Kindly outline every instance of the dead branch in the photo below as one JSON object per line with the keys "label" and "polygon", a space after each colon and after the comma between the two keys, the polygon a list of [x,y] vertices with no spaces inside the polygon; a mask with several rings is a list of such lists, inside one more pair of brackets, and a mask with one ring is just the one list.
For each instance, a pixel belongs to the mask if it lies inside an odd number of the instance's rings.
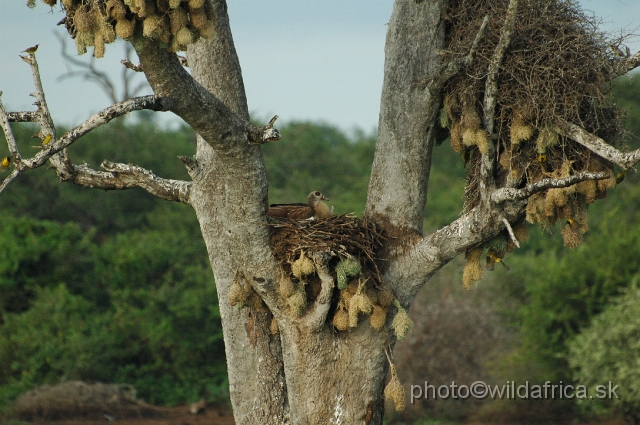
{"label": "dead branch", "polygon": [[[10,154],[15,163],[20,160],[20,155],[17,146],[16,141],[11,128],[9,124],[10,120],[8,115],[0,99],[0,125],[4,132],[7,141]],[[3,93],[0,91],[0,98]]]}
{"label": "dead branch", "polygon": [[[497,101],[496,94],[498,90],[498,82],[499,70],[502,64],[505,53],[510,43],[516,19],[519,0],[510,0],[501,35],[488,67],[488,73],[486,79],[483,106],[483,128],[489,135],[493,135],[495,120],[495,113]],[[481,166],[480,173],[482,177],[480,184],[480,192],[483,199],[488,198],[489,193],[495,186],[494,170],[496,161],[494,143],[490,140],[481,157]]]}
{"label": "dead branch", "polygon": [[469,51],[467,55],[465,56],[453,59],[442,64],[435,73],[434,77],[428,80],[426,87],[429,91],[436,89],[442,89],[447,82],[454,76],[463,71],[466,67],[470,66],[477,51],[479,43],[486,29],[487,24],[489,20],[488,14],[484,19]]}
{"label": "dead branch", "polygon": [[516,18],[519,0],[510,0],[501,35],[489,65],[485,86],[484,103],[483,101],[484,109],[483,124],[484,128],[489,134],[493,133],[495,111],[496,105],[496,95],[498,88],[498,74],[506,51],[510,43]]}
{"label": "dead branch", "polygon": [[[148,109],[158,111],[167,110],[171,102],[156,96],[148,96],[131,99],[116,104],[93,115],[80,125],[69,131],[62,137],[56,140],[54,126],[48,108],[41,82],[38,66],[34,55],[21,57],[31,66],[34,82],[37,111],[8,114],[0,101],[0,124],[6,136],[14,166],[13,170],[0,186],[0,192],[14,179],[23,172],[40,167],[50,160],[61,179],[80,185],[108,190],[116,190],[140,187],[152,194],[167,200],[178,201],[188,204],[191,183],[187,182],[160,178],[150,171],[131,165],[112,163],[105,160],[102,165],[107,172],[96,171],[85,165],[76,165],[72,163],[66,151],[67,147],[92,130],[118,117],[135,110]],[[9,124],[10,121],[24,122],[29,121],[36,122],[40,127],[39,136],[50,135],[52,140],[31,158],[22,158]]]}
{"label": "dead branch", "polygon": [[66,180],[82,186],[110,190],[121,190],[139,187],[153,195],[166,200],[182,202],[190,206],[190,194],[191,182],[160,178],[150,171],[140,167],[128,164],[114,163],[104,160],[101,165],[107,172],[96,171],[85,165],[72,165],[71,169],[66,171],[71,177]]}
{"label": "dead branch", "polygon": [[251,133],[251,143],[258,144],[263,144],[273,142],[279,140],[281,136],[278,130],[273,127],[275,122],[278,118],[278,115],[275,115],[269,122],[267,125],[260,127],[252,128]]}
{"label": "dead branch", "polygon": [[598,180],[605,179],[610,177],[610,173],[606,172],[590,172],[586,171],[575,174],[565,178],[549,178],[540,180],[521,189],[505,188],[501,188],[494,191],[491,196],[491,201],[497,204],[503,203],[507,201],[514,201],[527,199],[532,195],[551,188],[563,188],[588,180]]}
{"label": "dead branch", "polygon": [[22,111],[20,112],[7,112],[7,117],[9,122],[31,122],[35,121],[37,117],[37,113],[32,111]]}
{"label": "dead branch", "polygon": [[122,59],[121,62],[121,64],[125,66],[127,68],[132,70],[136,72],[143,72],[142,65],[140,64],[135,65],[128,59]]}
{"label": "dead branch", "polygon": [[514,244],[517,248],[520,248],[520,245],[509,222],[506,218],[503,217],[502,220],[503,223],[508,232],[510,237]]}
{"label": "dead branch", "polygon": [[45,147],[32,158],[23,160],[24,169],[30,169],[39,167],[45,164],[47,160],[57,153],[69,146],[84,135],[116,118],[133,111],[147,109],[157,111],[166,110],[168,102],[164,99],[151,95],[127,100],[108,107],[90,117],[81,124],[66,132],[60,139],[53,141]]}
{"label": "dead branch", "polygon": [[556,128],[557,132],[573,140],[594,152],[601,157],[618,165],[626,170],[630,168],[640,161],[640,149],[629,152],[623,152],[617,149],[600,138],[581,127],[575,124],[560,121]]}
{"label": "dead branch", "polygon": [[640,52],[637,52],[636,54],[628,56],[628,57],[621,59],[618,65],[615,73],[619,76],[623,75],[631,71],[640,66]]}

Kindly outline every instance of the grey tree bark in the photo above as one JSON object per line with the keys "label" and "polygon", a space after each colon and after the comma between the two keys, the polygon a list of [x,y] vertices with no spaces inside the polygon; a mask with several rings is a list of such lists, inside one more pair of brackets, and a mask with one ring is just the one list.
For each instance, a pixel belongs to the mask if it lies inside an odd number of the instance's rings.
{"label": "grey tree bark", "polygon": [[[326,267],[326,258],[313,258],[323,287],[318,299],[300,317],[290,311],[275,289],[282,272],[270,248],[266,214],[268,185],[260,144],[278,139],[273,123],[261,127],[251,124],[239,61],[234,47],[225,0],[210,0],[216,15],[214,37],[188,46],[189,75],[176,55],[149,38],[137,37],[132,42],[142,63],[130,67],[143,70],[156,95],[123,102],[89,118],[86,122],[57,139],[39,79],[39,72],[33,54],[23,58],[32,66],[39,108],[36,112],[6,113],[0,102],[0,122],[6,134],[15,169],[0,186],[0,191],[17,175],[50,162],[63,180],[86,186],[110,189],[141,187],[158,196],[192,205],[197,215],[209,256],[219,296],[233,409],[237,424],[381,424],[384,413],[384,385],[389,366],[386,350],[395,344],[395,335],[390,331],[391,313],[382,333],[364,325],[345,333],[336,333],[326,319],[335,285]],[[445,0],[396,0],[388,29],[377,144],[364,216],[382,227],[388,235],[383,276],[402,306],[407,308],[431,276],[460,253],[493,238],[523,214],[527,197],[546,189],[565,187],[581,181],[606,177],[601,173],[580,173],[567,178],[550,178],[521,189],[484,187],[483,202],[452,223],[430,235],[422,235],[423,214],[427,196],[433,144],[444,83],[473,59],[477,45],[470,46],[469,56],[460,62],[441,63],[444,38],[443,13]],[[71,163],[64,149],[92,129],[134,109],[170,110],[184,119],[198,134],[196,158],[183,158],[191,177],[190,183],[162,179],[139,167],[103,162],[103,172]],[[8,124],[12,121],[34,121],[40,125],[41,135],[52,134],[54,140],[32,158],[21,158]],[[640,160],[640,153],[621,154],[579,127],[567,124],[561,130],[601,155],[629,166]],[[231,284],[239,280],[257,292],[271,313],[233,307],[228,303]],[[274,337],[269,330],[271,314],[277,322],[280,333]],[[507,16],[503,42],[507,44],[513,16]],[[494,160],[489,154],[482,162],[490,169]],[[486,127],[492,127],[492,115],[485,117]],[[518,0],[511,0],[510,10],[517,10]],[[482,36],[486,19],[475,41]],[[496,53],[496,71],[501,57]]]}

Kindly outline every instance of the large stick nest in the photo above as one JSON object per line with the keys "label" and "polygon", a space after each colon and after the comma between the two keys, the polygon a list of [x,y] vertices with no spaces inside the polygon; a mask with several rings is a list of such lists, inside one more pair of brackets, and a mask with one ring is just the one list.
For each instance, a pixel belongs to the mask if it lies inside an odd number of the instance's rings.
{"label": "large stick nest", "polygon": [[316,221],[299,221],[279,220],[275,223],[270,224],[272,230],[271,245],[275,256],[286,271],[291,271],[291,264],[304,252],[310,256],[314,253],[327,252],[333,253],[337,259],[344,258],[356,258],[365,271],[367,269],[376,287],[381,284],[381,276],[376,260],[376,253],[382,246],[384,237],[373,221],[361,220],[349,214],[343,214]]}
{"label": "large stick nest", "polygon": [[[488,142],[495,142],[499,162],[495,175],[497,186],[505,186],[508,180],[515,181],[519,187],[550,177],[562,177],[580,171],[613,171],[613,164],[591,154],[589,150],[561,136],[554,130],[560,121],[575,123],[612,144],[620,143],[623,131],[621,114],[610,96],[612,81],[619,74],[621,60],[629,54],[623,50],[624,37],[613,38],[599,31],[595,19],[586,15],[573,0],[521,0],[511,40],[498,74],[494,134],[488,135],[482,127],[482,108],[488,69],[501,35],[510,0],[453,0],[448,2],[445,16],[446,34],[444,56],[445,62],[467,55],[486,15],[490,18],[473,62],[465,71],[451,79],[445,88],[445,98],[441,124],[450,129],[452,146],[469,160],[465,212],[478,204],[479,162]],[[531,220],[547,225],[558,219],[579,215],[587,203],[605,195],[606,189],[616,184],[612,182],[585,184],[578,191],[575,186],[559,203],[547,200],[546,214],[528,216]]]}

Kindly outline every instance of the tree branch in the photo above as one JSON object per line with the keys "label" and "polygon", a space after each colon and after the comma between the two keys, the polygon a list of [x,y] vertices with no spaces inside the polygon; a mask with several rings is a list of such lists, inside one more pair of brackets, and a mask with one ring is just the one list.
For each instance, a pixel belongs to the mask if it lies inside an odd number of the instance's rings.
{"label": "tree branch", "polygon": [[484,103],[483,107],[484,111],[483,122],[484,129],[491,134],[493,133],[494,120],[496,103],[496,96],[498,88],[498,74],[506,51],[510,43],[512,34],[516,19],[518,4],[519,0],[510,0],[502,32],[489,66],[485,87]]}
{"label": "tree branch", "polygon": [[615,69],[614,78],[619,76],[624,75],[638,67],[640,67],[640,52],[637,52],[636,54],[620,59]]}
{"label": "tree branch", "polygon": [[463,57],[460,57],[443,64],[439,67],[434,76],[426,84],[427,90],[442,89],[447,81],[459,73],[466,68],[472,63],[478,48],[479,43],[483,36],[486,29],[487,24],[489,20],[488,14],[484,19],[471,47],[467,55]]}
{"label": "tree branch", "polygon": [[92,169],[85,164],[80,166],[73,165],[71,170],[65,170],[65,174],[72,176],[66,180],[82,186],[109,190],[121,190],[139,187],[153,195],[166,200],[182,202],[190,206],[190,196],[191,182],[161,178],[144,168],[127,164],[115,163],[104,160],[101,165],[108,172],[101,172]]}
{"label": "tree branch", "polygon": [[7,117],[9,122],[34,122],[37,118],[37,112],[29,111],[23,111],[19,112],[8,112]]}
{"label": "tree branch", "polygon": [[625,170],[630,168],[640,161],[640,149],[629,152],[622,152],[595,135],[587,131],[583,128],[575,124],[564,122],[559,122],[555,130],[560,134],[573,140],[594,152],[601,157],[620,166]]}
{"label": "tree branch", "polygon": [[507,203],[488,209],[481,204],[450,224],[423,238],[400,254],[395,260],[389,262],[389,267],[383,277],[386,282],[402,282],[402,285],[393,286],[394,292],[401,305],[409,305],[413,300],[418,292],[429,278],[459,254],[473,247],[477,246],[498,235],[504,228],[503,218],[511,222],[516,221],[524,212],[526,201],[516,201]]}
{"label": "tree branch", "polygon": [[313,305],[303,319],[308,326],[315,331],[319,330],[324,326],[328,312],[331,306],[331,300],[335,284],[334,280],[328,269],[327,264],[331,256],[326,253],[315,253],[313,259],[317,273],[321,281],[321,289]]}
{"label": "tree branch", "polygon": [[[498,77],[500,68],[506,51],[510,43],[513,30],[515,24],[519,0],[510,0],[501,35],[490,63],[486,80],[483,107],[483,125],[484,129],[490,136],[493,135],[495,118],[496,98],[498,87]],[[482,199],[487,200],[491,192],[495,186],[494,174],[495,160],[495,149],[493,143],[488,143],[488,151],[481,156],[481,167],[480,192]]]}
{"label": "tree branch", "polygon": [[532,195],[551,188],[563,188],[588,180],[598,180],[611,177],[608,172],[581,172],[565,178],[549,178],[540,180],[525,187],[520,189],[508,188],[501,188],[494,191],[491,196],[491,201],[497,204],[503,203],[507,201],[514,201],[526,199]]}
{"label": "tree branch", "polygon": [[[20,155],[17,146],[16,141],[9,123],[10,121],[9,117],[0,99],[0,125],[3,129],[8,146],[11,156],[14,161],[14,166],[20,159]],[[0,91],[0,98],[2,93]]]}
{"label": "tree branch", "polygon": [[[79,166],[72,164],[64,149],[92,130],[115,118],[139,109],[166,110],[170,102],[155,96],[148,96],[131,99],[116,104],[93,115],[80,125],[69,131],[60,139],[55,140],[55,132],[44,94],[35,55],[21,57],[31,66],[34,80],[37,111],[7,114],[0,101],[0,123],[6,136],[14,165],[14,171],[0,184],[0,192],[15,178],[23,172],[42,166],[50,159],[61,179],[85,186],[101,188],[107,190],[141,187],[150,193],[164,199],[183,202],[189,204],[190,183],[181,181],[163,179],[140,167],[122,164],[116,164],[106,161],[102,165],[108,172],[98,172],[85,165]],[[51,134],[53,140],[32,157],[25,159],[21,157],[14,137],[9,124],[10,120],[22,122],[34,121],[40,125],[39,135]]]}
{"label": "tree branch", "polygon": [[503,217],[502,220],[509,234],[511,239],[516,247],[520,249],[520,245],[509,222],[506,218]]}
{"label": "tree branch", "polygon": [[105,124],[116,118],[136,110],[147,109],[157,111],[163,111],[168,109],[169,101],[152,95],[129,99],[104,109],[90,117],[81,124],[66,132],[60,139],[53,141],[45,147],[32,158],[23,161],[25,170],[39,167],[45,164],[47,160],[60,151],[67,147],[86,134],[100,126]]}

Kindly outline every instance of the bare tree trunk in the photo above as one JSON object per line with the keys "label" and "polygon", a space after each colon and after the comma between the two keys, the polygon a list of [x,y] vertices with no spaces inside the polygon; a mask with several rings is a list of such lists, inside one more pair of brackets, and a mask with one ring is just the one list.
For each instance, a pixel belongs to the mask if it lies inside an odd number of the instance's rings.
{"label": "bare tree trunk", "polygon": [[381,424],[384,413],[384,399],[383,395],[384,379],[388,370],[388,363],[384,351],[388,346],[388,334],[383,331],[376,331],[369,324],[367,320],[363,320],[355,329],[346,334],[334,332],[328,325],[316,332],[298,324],[281,330],[286,379],[289,396],[291,423],[298,424]]}
{"label": "bare tree trunk", "polygon": [[[237,424],[282,424],[287,422],[287,400],[281,356],[280,342],[269,334],[270,314],[246,308],[241,310],[228,304],[228,292],[236,269],[245,268],[244,256],[254,251],[257,245],[262,248],[268,245],[268,232],[263,223],[251,223],[250,217],[264,216],[267,199],[266,172],[259,146],[231,157],[222,157],[198,135],[196,160],[201,173],[192,175],[194,186],[193,206],[196,212],[214,272],[223,327],[231,399]],[[249,115],[240,66],[233,42],[225,2],[214,2],[217,17],[215,36],[210,40],[202,40],[188,49],[189,62],[193,77],[235,113],[248,121]],[[227,172],[233,170],[251,170],[250,175]]]}

